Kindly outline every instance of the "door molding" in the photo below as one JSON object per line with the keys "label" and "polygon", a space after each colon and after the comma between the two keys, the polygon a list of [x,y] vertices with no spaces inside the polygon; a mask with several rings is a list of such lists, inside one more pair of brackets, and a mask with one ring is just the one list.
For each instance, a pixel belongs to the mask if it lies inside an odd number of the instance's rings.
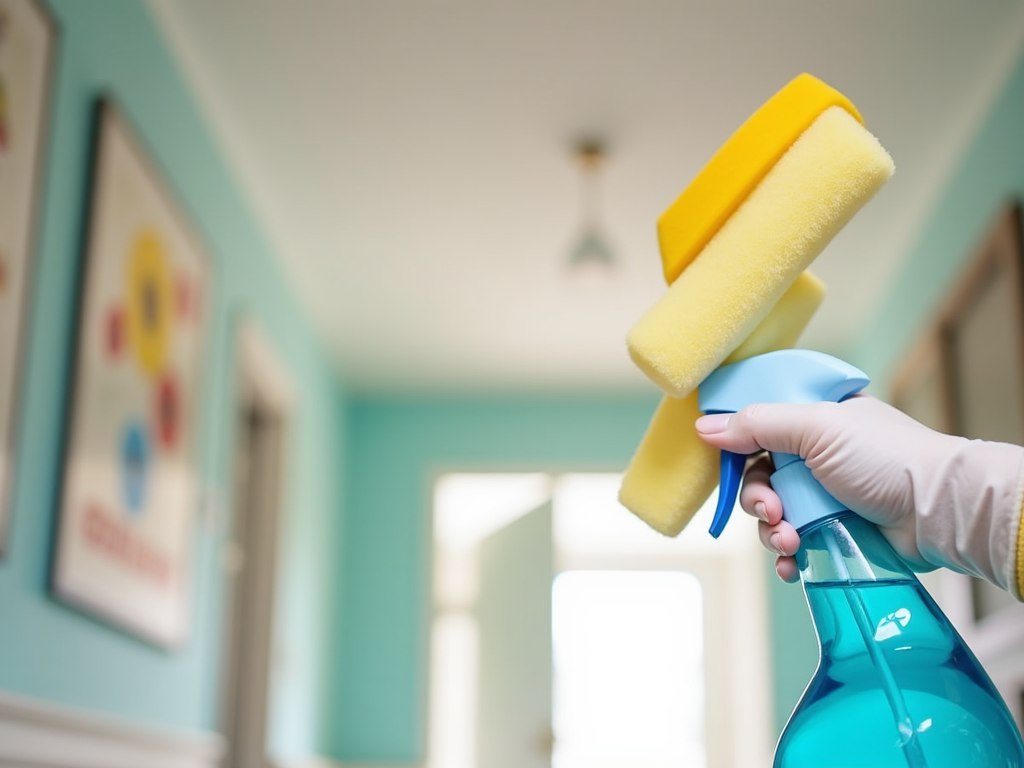
{"label": "door molding", "polygon": [[223,642],[220,713],[220,727],[226,737],[225,765],[255,768],[272,765],[268,750],[269,720],[274,683],[277,571],[278,551],[287,472],[288,440],[295,409],[295,389],[287,372],[261,330],[251,318],[241,318],[236,331],[235,396],[232,413],[234,429],[231,514],[222,555],[227,600]]}

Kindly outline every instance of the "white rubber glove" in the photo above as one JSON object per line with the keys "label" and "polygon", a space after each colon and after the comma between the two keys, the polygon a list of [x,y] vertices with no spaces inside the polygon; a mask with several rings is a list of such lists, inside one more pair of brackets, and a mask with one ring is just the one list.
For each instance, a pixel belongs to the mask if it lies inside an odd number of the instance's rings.
{"label": "white rubber glove", "polygon": [[[708,415],[696,420],[697,431],[706,442],[718,448],[748,454],[764,450],[800,455],[825,489],[846,506],[876,524],[895,549],[915,570],[928,570],[941,566],[985,578],[1021,600],[1017,577],[1017,545],[1024,485],[1024,448],[1009,444],[965,439],[935,432],[873,397],[858,396],[839,403],[753,405],[735,414]],[[749,467],[740,496],[741,508],[760,519],[761,543],[780,555],[775,568],[789,582],[798,576],[792,556],[799,547],[799,535],[782,517],[781,501],[769,486],[770,461],[764,456]]]}

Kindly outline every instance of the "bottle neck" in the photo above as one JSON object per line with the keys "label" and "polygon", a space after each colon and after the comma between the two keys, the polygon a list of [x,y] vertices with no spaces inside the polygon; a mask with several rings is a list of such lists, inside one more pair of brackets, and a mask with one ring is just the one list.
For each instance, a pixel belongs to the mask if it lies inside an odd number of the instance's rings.
{"label": "bottle neck", "polygon": [[873,524],[849,511],[845,511],[818,521],[800,529],[801,546],[795,557],[803,584],[895,580],[913,578],[913,574]]}
{"label": "bottle neck", "polygon": [[848,512],[846,506],[828,493],[799,456],[773,452],[771,456],[776,470],[771,477],[771,485],[782,501],[784,519],[799,530],[816,522],[832,518],[841,513]]}

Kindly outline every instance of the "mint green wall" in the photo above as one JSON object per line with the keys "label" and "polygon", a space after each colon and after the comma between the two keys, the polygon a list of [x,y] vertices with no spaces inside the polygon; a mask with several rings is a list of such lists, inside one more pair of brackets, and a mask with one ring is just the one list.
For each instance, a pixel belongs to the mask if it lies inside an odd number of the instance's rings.
{"label": "mint green wall", "polygon": [[336,727],[331,754],[351,760],[404,762],[423,758],[427,672],[427,639],[430,605],[430,497],[433,479],[442,471],[623,470],[642,436],[657,402],[653,397],[634,399],[390,399],[358,398],[351,401],[348,416],[348,458],[343,581],[346,587],[340,628],[342,656],[336,672]]}
{"label": "mint green wall", "polygon": [[287,639],[273,710],[272,737],[276,754],[303,755],[323,748],[331,635],[325,607],[334,604],[335,562],[342,448],[338,427],[340,395],[325,357],[318,348],[256,222],[245,203],[145,4],[130,0],[53,0],[51,5],[60,30],[44,200],[25,363],[10,548],[0,565],[0,688],[4,690],[164,728],[207,731],[215,729],[222,598],[217,552],[220,528],[206,523],[196,528],[192,632],[183,650],[172,652],[157,649],[50,599],[46,586],[60,475],[59,455],[75,320],[72,316],[92,103],[101,92],[112,96],[133,122],[207,246],[215,280],[209,312],[199,452],[202,481],[210,497],[230,501],[227,483],[231,434],[233,334],[235,320],[244,313],[260,324],[294,382],[300,402],[294,426],[283,535],[278,634]]}
{"label": "mint green wall", "polygon": [[895,366],[927,323],[959,274],[1006,203],[1024,198],[1024,62],[1023,58],[1011,74],[1000,97],[981,126],[911,249],[906,265],[901,269],[893,286],[880,301],[871,322],[846,356],[873,376],[872,391],[883,396]]}

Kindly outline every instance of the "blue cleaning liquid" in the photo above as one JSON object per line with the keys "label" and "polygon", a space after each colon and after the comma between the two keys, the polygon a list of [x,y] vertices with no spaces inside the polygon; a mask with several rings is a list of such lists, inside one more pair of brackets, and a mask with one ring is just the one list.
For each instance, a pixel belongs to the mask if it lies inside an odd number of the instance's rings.
{"label": "blue cleaning liquid", "polygon": [[804,583],[821,645],[821,663],[782,736],[776,751],[775,768],[1024,768],[1024,745],[1015,724],[980,664],[918,581],[912,577],[880,580]]}

